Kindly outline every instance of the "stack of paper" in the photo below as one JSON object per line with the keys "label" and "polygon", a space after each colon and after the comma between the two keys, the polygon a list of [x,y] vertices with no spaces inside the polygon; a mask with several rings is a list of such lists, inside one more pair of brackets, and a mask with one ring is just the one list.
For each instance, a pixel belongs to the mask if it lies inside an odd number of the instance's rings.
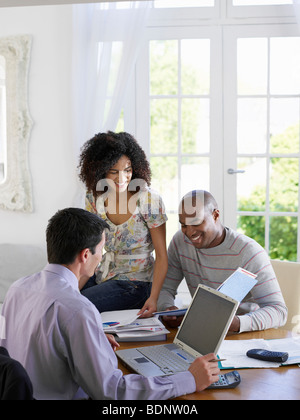
{"label": "stack of paper", "polygon": [[280,364],[276,363],[267,362],[255,359],[249,358],[246,354],[248,350],[256,348],[257,349],[264,349],[269,350],[267,342],[263,339],[255,339],[253,340],[225,340],[222,344],[220,349],[218,355],[220,359],[227,359],[224,361],[222,361],[222,368],[227,369],[236,368],[234,369],[243,368],[276,368],[280,366]]}
{"label": "stack of paper", "polygon": [[136,320],[139,316],[138,317],[139,310],[135,309],[133,310],[128,310],[114,311],[102,312],[101,315],[103,326],[103,330],[104,328],[105,332],[109,332],[114,331],[114,330],[118,325],[118,327],[130,324]]}
{"label": "stack of paper", "polygon": [[155,317],[138,319],[138,314],[139,310],[127,310],[123,311],[114,311],[101,313],[103,324],[104,333],[111,333],[116,335],[117,341],[161,341],[166,340],[166,336],[169,332],[164,326],[159,319]]}
{"label": "stack of paper", "polygon": [[[221,369],[229,369],[236,368],[234,369],[251,368],[277,368],[283,365],[300,364],[300,337],[291,337],[291,338],[268,340],[261,339],[245,340],[224,340],[218,353],[219,359],[226,359],[226,361],[222,361]],[[288,361],[282,364],[269,362],[249,358],[246,354],[249,349],[264,349],[272,351],[286,352],[289,353]]]}

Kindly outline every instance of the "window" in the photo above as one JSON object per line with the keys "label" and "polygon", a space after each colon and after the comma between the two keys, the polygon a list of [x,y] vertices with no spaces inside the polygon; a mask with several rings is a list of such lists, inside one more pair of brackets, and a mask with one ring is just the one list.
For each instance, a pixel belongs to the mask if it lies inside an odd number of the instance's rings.
{"label": "window", "polygon": [[210,114],[210,39],[184,39],[182,40],[159,40],[150,41],[150,103],[151,125],[150,129],[151,143],[151,165],[154,176],[152,186],[162,193],[171,218],[176,221],[175,230],[177,223],[178,198],[192,189],[194,179],[201,175],[203,187],[209,188]]}
{"label": "window", "polygon": [[292,9],[292,0],[262,0],[215,0],[213,6],[198,7],[194,9],[182,8],[181,17],[177,14],[174,20],[174,0],[169,15],[166,8],[159,10],[158,4],[169,3],[163,0],[157,3],[136,70],[136,137],[145,141],[145,148],[150,159],[153,174],[152,186],[160,192],[165,202],[169,218],[167,229],[169,242],[178,227],[177,209],[180,199],[186,192],[194,188],[210,190],[217,199],[225,225],[241,231],[257,240],[269,253],[272,258],[300,261],[300,230],[298,202],[299,193],[300,127],[300,37]]}
{"label": "window", "polygon": [[209,190],[215,179],[211,180],[212,162],[216,162],[215,154],[217,149],[213,145],[215,140],[220,138],[219,126],[210,120],[217,121],[221,117],[217,98],[220,93],[219,88],[219,81],[220,71],[215,72],[211,69],[221,69],[219,47],[216,42],[220,33],[214,29],[200,28],[190,28],[182,31],[177,28],[171,28],[164,31],[152,29],[149,33],[150,37],[140,59],[137,71],[138,77],[138,86],[144,86],[144,93],[139,92],[137,105],[139,126],[138,139],[148,139],[149,148],[146,146],[150,160],[152,171],[152,187],[161,193],[168,213],[169,220],[167,229],[168,243],[178,228],[178,205],[181,197],[195,187]]}
{"label": "window", "polygon": [[267,37],[265,38],[240,38],[237,42],[237,74],[238,86],[237,109],[237,134],[238,168],[245,170],[245,174],[237,177],[238,225],[241,231],[254,238],[269,250],[271,258],[297,261],[299,161],[300,73],[300,37]]}
{"label": "window", "polygon": [[259,6],[266,5],[270,6],[277,5],[292,5],[294,1],[290,0],[233,0],[233,5],[236,6]]}
{"label": "window", "polygon": [[259,18],[264,17],[268,18],[277,16],[281,18],[284,16],[294,16],[293,0],[228,0],[227,5],[228,17],[255,17]]}
{"label": "window", "polygon": [[213,7],[215,4],[215,0],[155,0],[154,3],[154,7],[157,8],[178,8],[197,7]]}

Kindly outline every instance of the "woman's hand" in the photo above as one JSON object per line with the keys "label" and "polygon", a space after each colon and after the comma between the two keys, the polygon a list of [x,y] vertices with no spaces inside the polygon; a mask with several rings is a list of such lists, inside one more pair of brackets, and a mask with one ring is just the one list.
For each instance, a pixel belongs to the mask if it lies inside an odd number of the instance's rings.
{"label": "woman's hand", "polygon": [[140,317],[141,318],[148,318],[154,315],[153,314],[157,309],[157,299],[154,298],[150,296],[150,297],[145,303],[143,307],[139,312],[138,314]]}

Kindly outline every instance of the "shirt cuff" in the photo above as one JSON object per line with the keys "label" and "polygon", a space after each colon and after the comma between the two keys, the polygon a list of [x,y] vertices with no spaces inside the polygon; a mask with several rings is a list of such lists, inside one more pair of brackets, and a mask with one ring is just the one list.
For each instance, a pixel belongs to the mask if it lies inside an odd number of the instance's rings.
{"label": "shirt cuff", "polygon": [[251,317],[246,315],[245,315],[237,317],[240,319],[240,329],[239,333],[246,332],[252,331],[251,330]]}
{"label": "shirt cuff", "polygon": [[172,379],[172,380],[176,394],[174,398],[184,395],[190,394],[195,392],[196,390],[196,385],[194,377],[190,371],[185,371],[187,372],[182,372],[169,377]]}

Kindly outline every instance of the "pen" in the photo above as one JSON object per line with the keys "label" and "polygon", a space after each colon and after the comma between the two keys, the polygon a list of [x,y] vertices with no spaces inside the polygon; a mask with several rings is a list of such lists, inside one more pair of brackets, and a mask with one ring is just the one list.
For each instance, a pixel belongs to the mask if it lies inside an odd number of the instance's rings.
{"label": "pen", "polygon": [[226,361],[226,359],[213,359],[208,362],[219,362]]}

